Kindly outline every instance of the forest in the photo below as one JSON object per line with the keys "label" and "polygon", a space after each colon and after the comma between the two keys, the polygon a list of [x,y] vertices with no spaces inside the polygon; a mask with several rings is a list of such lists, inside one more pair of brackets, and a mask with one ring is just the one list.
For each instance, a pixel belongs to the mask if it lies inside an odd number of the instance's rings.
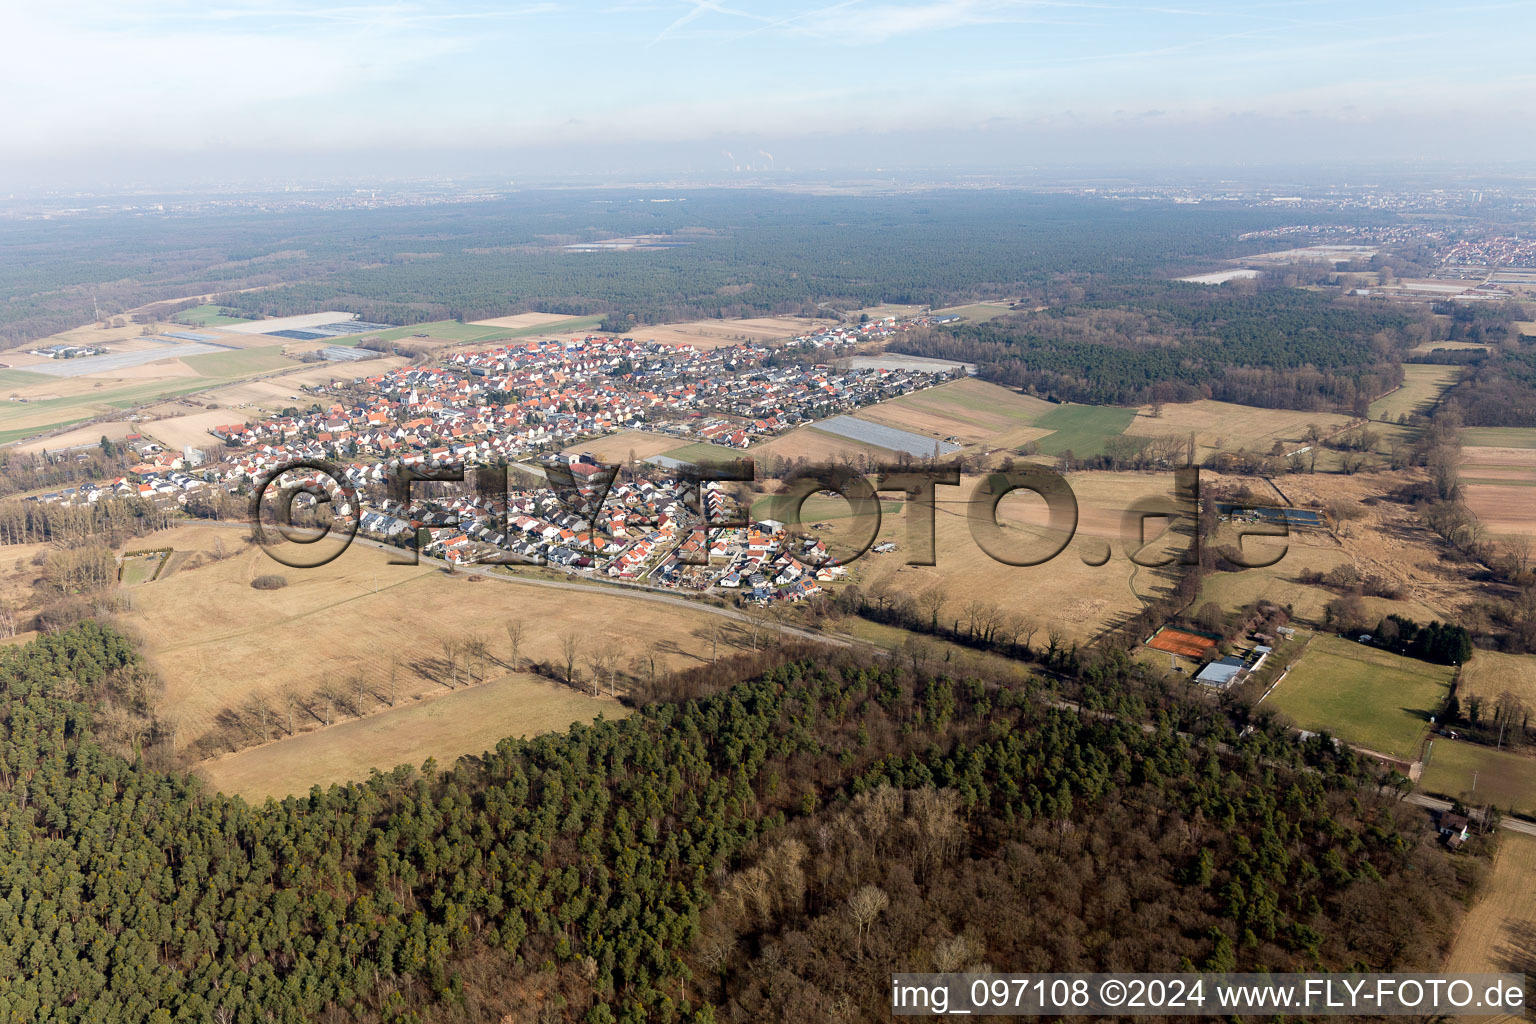
{"label": "forest", "polygon": [[1408,315],[1394,309],[1353,304],[1328,294],[1278,286],[1218,289],[1174,282],[1145,282],[1090,289],[1077,301],[981,323],[950,326],[908,334],[890,346],[897,351],[976,362],[984,377],[1056,400],[1123,405],[1208,398],[1262,407],[1336,411],[1362,416],[1371,400],[1402,381],[1401,358],[1411,345]]}
{"label": "forest", "polygon": [[1421,813],[1378,786],[1373,769],[1323,736],[1300,745],[1263,715],[1239,723],[1113,653],[1078,659],[1076,674],[1038,672],[1027,681],[956,671],[938,651],[882,660],[802,646],[736,657],[658,683],[635,715],[500,745],[445,769],[431,762],[255,808],[168,769],[156,711],[158,684],[123,635],[90,621],[0,652],[0,977],[0,1018],[11,1021],[650,1021],[869,1020],[881,1015],[889,972],[989,965],[997,970],[1414,969],[1435,963],[1480,872],[1480,860],[1439,850]]}
{"label": "forest", "polygon": [[[1127,280],[1169,267],[1198,266],[1254,248],[1236,236],[1281,222],[1280,210],[1216,210],[1005,192],[942,191],[860,196],[824,196],[700,188],[668,192],[664,203],[626,189],[529,191],[495,201],[369,210],[266,210],[63,217],[45,220],[0,219],[0,244],[11,257],[0,263],[0,343],[14,345],[93,321],[95,310],[114,317],[144,304],[206,294],[242,315],[284,315],[342,308],[373,321],[406,324],[457,317],[479,319],[529,310],[574,314],[609,313],[647,323],[703,317],[802,314],[888,302],[942,304],[1017,292],[1053,301],[1094,280]],[[665,235],[678,244],[659,250],[572,252],[566,244],[640,233]]]}

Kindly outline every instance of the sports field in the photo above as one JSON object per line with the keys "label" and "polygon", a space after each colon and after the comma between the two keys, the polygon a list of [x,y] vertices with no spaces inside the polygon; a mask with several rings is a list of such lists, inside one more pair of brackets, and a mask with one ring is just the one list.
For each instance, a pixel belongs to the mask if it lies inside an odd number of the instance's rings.
{"label": "sports field", "polygon": [[1033,425],[1051,432],[1040,437],[1038,443],[1041,454],[1058,456],[1070,451],[1075,457],[1083,458],[1101,454],[1110,439],[1124,433],[1136,417],[1136,409],[1109,406],[1059,405],[1037,419]]}
{"label": "sports field", "polygon": [[1473,804],[1491,802],[1503,810],[1513,809],[1529,815],[1536,814],[1536,757],[1498,751],[1490,747],[1439,737],[1434,742],[1430,759],[1419,782],[1419,789],[1428,793]]}
{"label": "sports field", "polygon": [[1349,743],[1406,760],[1415,759],[1430,716],[1438,712],[1448,691],[1452,668],[1407,658],[1333,635],[1316,635],[1298,661],[1267,701],[1304,730],[1327,731]]}
{"label": "sports field", "polygon": [[372,770],[388,771],[401,764],[418,766],[431,757],[444,769],[461,756],[479,754],[494,748],[502,739],[566,729],[574,722],[588,722],[600,715],[610,719],[625,717],[630,711],[616,700],[582,694],[566,686],[524,673],[512,673],[466,689],[430,695],[363,718],[344,720],[330,727],[254,747],[200,764],[196,771],[220,791],[256,801],[306,793],[310,787],[365,779]]}
{"label": "sports field", "polygon": [[1197,660],[1216,645],[1216,638],[1197,633],[1193,633],[1168,627],[1164,627],[1148,641],[1147,646],[1157,650]]}

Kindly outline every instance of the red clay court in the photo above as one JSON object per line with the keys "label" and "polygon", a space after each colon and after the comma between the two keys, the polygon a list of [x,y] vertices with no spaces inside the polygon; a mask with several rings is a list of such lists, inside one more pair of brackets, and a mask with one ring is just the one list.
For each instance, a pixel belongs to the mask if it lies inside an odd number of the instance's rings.
{"label": "red clay court", "polygon": [[1157,650],[1196,660],[1200,659],[1216,645],[1217,638],[1203,634],[1186,631],[1164,626],[1147,642],[1147,646]]}

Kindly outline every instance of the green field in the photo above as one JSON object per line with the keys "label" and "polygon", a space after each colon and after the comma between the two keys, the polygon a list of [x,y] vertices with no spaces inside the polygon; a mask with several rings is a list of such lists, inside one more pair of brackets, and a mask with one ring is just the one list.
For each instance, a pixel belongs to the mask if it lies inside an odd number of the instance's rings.
{"label": "green field", "polygon": [[[218,378],[199,378],[187,383],[186,378],[176,382],[158,381],[116,388],[104,387],[85,394],[20,403],[0,402],[0,444],[21,440],[52,430],[86,421],[104,413],[131,408],[208,389],[222,383]],[[31,422],[24,427],[4,429],[6,425],[31,419],[39,413],[53,414],[53,418]]]}
{"label": "green field", "polygon": [[1463,428],[1461,435],[1462,444],[1467,447],[1496,447],[1536,449],[1536,428],[1506,427],[1508,428]]}
{"label": "green field", "polygon": [[45,381],[51,379],[45,375],[18,369],[0,369],[0,386],[11,386],[20,387]]}
{"label": "green field", "polygon": [[603,320],[600,315],[576,317],[523,328],[507,329],[459,322],[451,320],[423,323],[360,336],[385,341],[408,339],[420,335],[463,342],[486,342],[512,340],[523,337],[585,331],[595,327]]}
{"label": "green field", "polygon": [[1300,728],[1313,731],[1327,731],[1349,743],[1408,760],[1414,759],[1430,716],[1438,712],[1448,691],[1453,669],[1400,656],[1333,635],[1318,634],[1267,701]]}
{"label": "green field", "polygon": [[1439,398],[1443,391],[1457,380],[1460,374],[1460,367],[1426,364],[1404,364],[1404,385],[1370,404],[1368,415],[1370,419],[1396,422],[1400,415],[1427,411]]}
{"label": "green field", "polygon": [[216,304],[204,304],[185,311],[174,317],[174,322],[195,326],[223,326],[249,323],[251,320],[220,315],[219,311],[221,307]]}
{"label": "green field", "polygon": [[735,449],[704,442],[692,442],[664,453],[665,457],[681,461],[694,463],[707,461],[716,462],[733,462],[747,456],[745,452]]}
{"label": "green field", "polygon": [[1038,444],[1042,454],[1058,456],[1070,451],[1077,458],[1089,457],[1103,453],[1107,441],[1122,434],[1135,418],[1136,409],[1107,406],[1061,405],[1051,410],[1035,421],[1034,426],[1054,432],[1039,439]]}
{"label": "green field", "polygon": [[[1527,814],[1536,814],[1536,758],[1497,751],[1488,747],[1439,737],[1435,739],[1430,759],[1419,782],[1419,789],[1424,792],[1469,803],[1493,803],[1502,810],[1514,809]],[[1476,789],[1472,789],[1476,771]]]}
{"label": "green field", "polygon": [[294,361],[283,356],[283,345],[251,348],[184,357],[183,361],[203,376],[216,378],[249,375],[285,368],[295,368],[299,365]]}
{"label": "green field", "polygon": [[125,556],[121,568],[120,581],[125,587],[145,583],[154,578],[165,556],[162,551],[149,555],[141,555]]}

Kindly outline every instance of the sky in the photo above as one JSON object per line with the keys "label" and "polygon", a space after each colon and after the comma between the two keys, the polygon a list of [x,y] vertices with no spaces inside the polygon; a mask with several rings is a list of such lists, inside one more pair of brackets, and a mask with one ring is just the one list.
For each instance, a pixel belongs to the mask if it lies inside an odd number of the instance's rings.
{"label": "sky", "polygon": [[51,0],[0,4],[0,180],[16,183],[56,174],[340,174],[491,173],[556,178],[564,168],[585,173],[795,174],[830,168],[871,171],[927,166],[995,173],[1081,162],[1142,165],[1536,159],[1536,134],[1527,129],[1536,96],[1536,3],[1171,0],[1156,4],[998,0],[661,0],[309,3],[290,0]]}

